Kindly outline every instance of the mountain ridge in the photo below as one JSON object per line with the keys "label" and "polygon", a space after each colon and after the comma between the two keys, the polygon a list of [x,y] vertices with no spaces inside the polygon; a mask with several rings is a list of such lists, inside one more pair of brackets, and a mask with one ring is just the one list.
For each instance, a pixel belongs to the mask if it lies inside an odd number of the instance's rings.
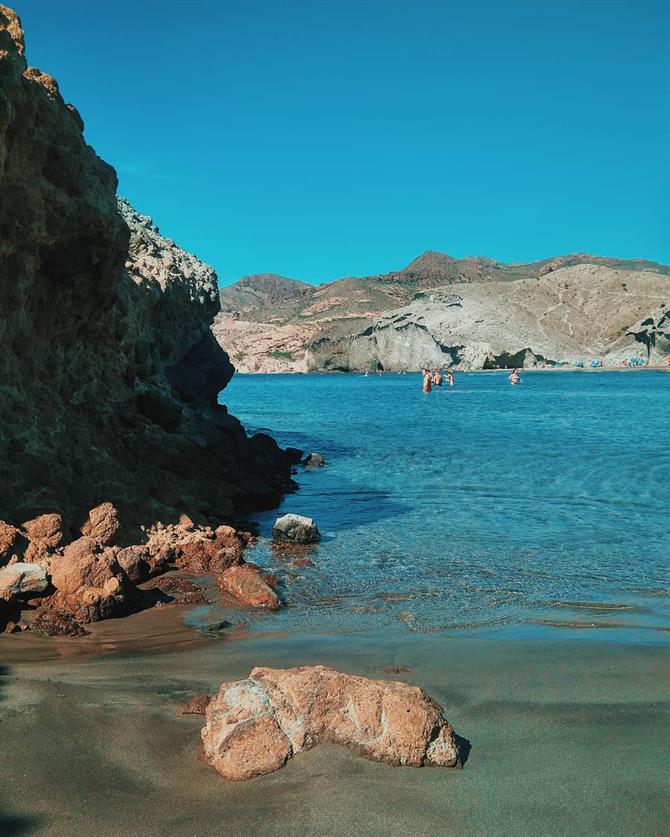
{"label": "mountain ridge", "polygon": [[[214,332],[221,344],[227,347],[241,371],[320,371],[361,368],[349,352],[353,340],[379,318],[410,304],[417,296],[441,288],[456,288],[460,285],[493,285],[536,281],[562,270],[578,268],[582,275],[576,282],[588,283],[589,266],[634,276],[645,272],[657,277],[662,292],[670,286],[670,266],[644,259],[627,259],[572,253],[524,263],[504,263],[482,256],[459,259],[437,251],[427,250],[399,271],[360,277],[343,277],[317,286],[273,274],[259,274],[241,279],[220,291],[222,312],[215,321]],[[631,325],[637,321],[637,302],[631,298],[623,303],[631,306]],[[585,295],[589,288],[586,283],[582,289]],[[562,344],[557,333],[557,347]],[[496,346],[499,337],[496,325]]]}

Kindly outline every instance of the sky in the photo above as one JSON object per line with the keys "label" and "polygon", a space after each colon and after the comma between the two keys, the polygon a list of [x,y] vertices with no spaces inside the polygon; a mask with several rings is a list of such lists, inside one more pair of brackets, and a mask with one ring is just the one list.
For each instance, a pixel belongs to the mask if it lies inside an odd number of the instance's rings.
{"label": "sky", "polygon": [[119,192],[156,221],[162,232],[215,267],[223,286],[248,273],[272,272],[314,283],[399,269],[428,248],[459,257],[482,254],[501,261],[527,261],[575,251],[670,262],[670,4],[665,0],[351,0],[296,2],[248,0],[190,0],[189,4],[155,0],[4,0],[18,12],[25,28],[29,63],[53,75],[84,117],[86,140],[118,170]]}

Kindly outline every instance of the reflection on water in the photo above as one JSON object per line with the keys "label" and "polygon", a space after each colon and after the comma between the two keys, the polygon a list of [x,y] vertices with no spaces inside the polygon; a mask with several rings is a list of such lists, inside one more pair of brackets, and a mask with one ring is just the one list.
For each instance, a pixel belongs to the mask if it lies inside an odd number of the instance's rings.
{"label": "reflection on water", "polygon": [[667,417],[670,412],[670,374],[649,373],[525,374],[523,387],[510,388],[503,373],[457,375],[457,388],[444,388],[422,395],[418,375],[236,376],[221,398],[250,430],[271,427],[279,443],[319,451],[328,461],[325,469],[303,470],[297,475],[302,490],[287,498],[281,510],[314,516],[325,538],[302,558],[272,551],[267,540],[276,511],[257,517],[264,539],[249,557],[280,575],[288,608],[278,614],[252,616],[258,628],[295,629],[349,631],[383,628],[414,631],[457,630],[533,623],[656,628],[670,624],[667,517],[670,500],[670,455],[667,448]]}

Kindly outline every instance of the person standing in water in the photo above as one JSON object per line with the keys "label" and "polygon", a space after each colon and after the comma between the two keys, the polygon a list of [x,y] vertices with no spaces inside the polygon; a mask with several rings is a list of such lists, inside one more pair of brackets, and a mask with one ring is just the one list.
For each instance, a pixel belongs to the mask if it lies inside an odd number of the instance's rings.
{"label": "person standing in water", "polygon": [[451,369],[449,369],[447,373],[448,384],[451,386],[455,386],[455,381],[453,373]]}
{"label": "person standing in water", "polygon": [[521,380],[516,367],[511,374],[507,377],[512,385],[517,385],[521,383]]}
{"label": "person standing in water", "polygon": [[431,392],[432,388],[431,384],[432,376],[430,370],[422,370],[423,378],[423,384],[422,391],[425,393]]}
{"label": "person standing in water", "polygon": [[443,382],[443,376],[439,370],[435,370],[432,377],[432,384],[436,386],[441,386]]}

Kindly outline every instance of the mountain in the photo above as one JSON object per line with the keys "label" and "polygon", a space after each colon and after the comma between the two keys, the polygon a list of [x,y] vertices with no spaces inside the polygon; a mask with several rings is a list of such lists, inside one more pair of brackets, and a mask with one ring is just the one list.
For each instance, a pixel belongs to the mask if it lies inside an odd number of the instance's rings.
{"label": "mountain", "polygon": [[[518,287],[527,291],[542,279],[572,268],[580,268],[570,281],[582,287],[582,294],[571,302],[577,318],[581,309],[588,316],[585,299],[590,293],[589,284],[597,274],[587,268],[602,268],[612,272],[606,275],[616,284],[615,272],[631,276],[630,287],[637,287],[634,276],[644,273],[654,277],[654,292],[648,300],[631,292],[619,299],[616,294],[605,294],[605,305],[622,305],[620,315],[632,326],[639,318],[638,312],[668,299],[670,266],[641,259],[627,260],[576,253],[525,263],[503,263],[484,257],[455,258],[435,251],[427,251],[399,271],[366,277],[348,277],[316,286],[268,274],[246,277],[222,291],[222,312],[216,319],[213,329],[216,337],[228,350],[240,371],[263,372],[290,371],[295,372],[364,369],[384,364],[381,358],[372,359],[360,351],[367,329],[379,320],[381,329],[387,327],[385,315],[403,310],[416,299],[415,311],[425,303],[424,292],[440,288],[457,288],[478,285],[477,295],[496,300],[506,285],[529,282]],[[514,345],[514,322],[525,318],[520,304],[508,310],[510,346]],[[561,321],[553,324],[555,354],[559,354],[562,346]],[[498,333],[501,326],[492,308],[488,311],[492,332]],[[417,354],[409,353],[404,367],[413,369]],[[506,299],[518,298],[515,291],[504,294]],[[542,304],[537,302],[537,316],[543,316]],[[461,309],[464,329],[469,316]],[[468,342],[461,328],[458,339]],[[355,341],[358,348],[354,355],[350,350]],[[472,363],[461,358],[459,365]],[[464,290],[466,300],[473,295]],[[580,353],[589,352],[585,344]]]}

